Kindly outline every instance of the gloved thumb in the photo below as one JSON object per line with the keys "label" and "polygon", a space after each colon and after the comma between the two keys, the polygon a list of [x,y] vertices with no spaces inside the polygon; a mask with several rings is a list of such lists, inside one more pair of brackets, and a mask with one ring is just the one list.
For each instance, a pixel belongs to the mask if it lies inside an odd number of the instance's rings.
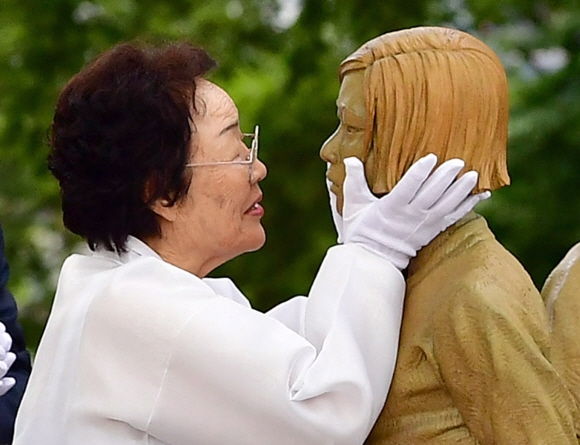
{"label": "gloved thumb", "polygon": [[344,202],[342,215],[345,219],[357,213],[364,207],[377,200],[370,190],[365,176],[363,163],[357,157],[350,157],[343,160],[346,168],[346,176],[343,187]]}
{"label": "gloved thumb", "polygon": [[7,353],[5,360],[4,360],[9,370],[11,366],[12,366],[16,359],[16,354],[12,352],[8,352],[10,353]]}
{"label": "gloved thumb", "polygon": [[331,189],[332,183],[327,177],[326,181],[326,185],[329,198],[329,201],[332,218],[337,234],[337,242],[342,244],[343,240],[343,221],[342,217],[339,212],[337,206],[337,197],[335,193]]}
{"label": "gloved thumb", "polygon": [[335,193],[331,190],[332,184],[332,182],[328,179],[326,179],[326,185],[327,191],[329,198],[329,202],[331,211],[333,214],[333,219],[335,213],[338,213],[337,205],[337,197]]}
{"label": "gloved thumb", "polygon": [[1,333],[0,334],[0,360],[5,360],[6,356],[8,352],[11,348],[12,342],[12,340],[10,336],[7,332],[3,332]]}

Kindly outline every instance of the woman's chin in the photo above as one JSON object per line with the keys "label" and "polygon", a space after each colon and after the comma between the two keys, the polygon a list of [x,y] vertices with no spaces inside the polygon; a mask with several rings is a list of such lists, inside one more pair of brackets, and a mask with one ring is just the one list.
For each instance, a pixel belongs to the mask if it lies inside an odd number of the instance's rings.
{"label": "woman's chin", "polygon": [[263,227],[260,227],[261,231],[261,233],[256,235],[254,240],[253,238],[251,245],[251,247],[246,251],[249,252],[253,252],[258,250],[262,248],[264,245],[266,241],[266,235],[264,230]]}
{"label": "woman's chin", "polygon": [[237,256],[241,255],[245,253],[254,252],[262,248],[266,241],[266,235],[264,229],[260,225],[260,228],[252,231],[252,233],[247,234],[244,238],[243,244],[239,245],[239,248]]}

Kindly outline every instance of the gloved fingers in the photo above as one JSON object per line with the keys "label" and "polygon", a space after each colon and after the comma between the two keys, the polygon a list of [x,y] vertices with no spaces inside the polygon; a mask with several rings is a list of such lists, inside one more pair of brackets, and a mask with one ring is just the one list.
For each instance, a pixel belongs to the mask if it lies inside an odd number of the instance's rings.
{"label": "gloved fingers", "polygon": [[460,203],[454,211],[448,214],[446,218],[447,226],[448,227],[456,222],[463,217],[468,213],[480,202],[487,199],[491,196],[491,192],[487,191],[474,195],[467,197],[464,201]]}
{"label": "gloved fingers", "polygon": [[16,354],[12,352],[8,352],[4,361],[9,369],[12,366],[16,359]]}
{"label": "gloved fingers", "polygon": [[0,335],[0,361],[5,356],[6,352],[10,350],[12,345],[12,339],[10,335],[6,332],[2,332]]}
{"label": "gloved fingers", "polygon": [[10,377],[6,377],[1,379],[0,380],[0,396],[4,395],[7,392],[15,385],[16,381],[14,378]]}
{"label": "gloved fingers", "polygon": [[0,361],[0,379],[4,377],[14,362],[16,358],[16,357],[15,353],[9,352],[4,360]]}
{"label": "gloved fingers", "polygon": [[391,196],[390,201],[396,206],[401,206],[410,203],[416,195],[431,173],[437,162],[437,156],[434,154],[428,154],[417,161],[409,168],[388,195]]}
{"label": "gloved fingers", "polygon": [[474,188],[477,184],[478,178],[478,173],[472,170],[464,174],[451,185],[444,193],[439,200],[430,209],[432,213],[439,215],[446,215],[453,211],[467,198],[472,194]]}
{"label": "gloved fingers", "polygon": [[487,190],[485,191],[474,195],[478,200],[476,204],[482,201],[489,199],[491,196],[491,191]]}
{"label": "gloved fingers", "polygon": [[451,159],[441,164],[423,184],[412,201],[413,205],[421,209],[429,209],[446,195],[446,191],[452,185],[460,171],[464,168],[465,164],[463,160],[459,159]]}
{"label": "gloved fingers", "polygon": [[346,175],[343,187],[343,191],[344,199],[342,213],[343,218],[347,218],[357,213],[358,211],[377,200],[370,190],[364,172],[364,166],[358,158],[354,157],[350,157],[343,160],[346,168]]}
{"label": "gloved fingers", "polygon": [[6,351],[10,349],[11,345],[11,338],[9,334],[6,331],[5,325],[1,322],[0,323],[0,349],[5,349]]}

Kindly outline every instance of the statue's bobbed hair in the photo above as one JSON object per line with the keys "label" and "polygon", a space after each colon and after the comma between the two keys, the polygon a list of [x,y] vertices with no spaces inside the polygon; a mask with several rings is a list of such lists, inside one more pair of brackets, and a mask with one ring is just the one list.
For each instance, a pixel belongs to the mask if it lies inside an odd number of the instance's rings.
{"label": "statue's bobbed hair", "polygon": [[367,120],[364,141],[368,180],[375,194],[389,192],[413,162],[429,153],[437,153],[440,162],[457,157],[466,161],[466,169],[479,171],[478,191],[499,189],[510,182],[506,164],[509,100],[507,78],[502,64],[497,55],[481,41],[464,32],[440,27],[419,27],[384,34],[366,43],[341,63],[339,71],[340,82],[351,71],[364,69],[364,85]]}

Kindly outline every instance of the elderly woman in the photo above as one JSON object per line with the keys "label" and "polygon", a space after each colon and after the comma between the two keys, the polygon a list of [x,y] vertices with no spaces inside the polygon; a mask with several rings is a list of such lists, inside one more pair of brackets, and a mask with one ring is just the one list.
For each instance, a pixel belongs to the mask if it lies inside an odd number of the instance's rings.
{"label": "elderly woman", "polygon": [[[572,413],[573,404],[562,379],[550,361],[551,338],[542,300],[531,279],[518,260],[497,241],[483,217],[472,212],[435,238],[411,260],[407,272],[407,285],[397,363],[385,407],[367,441],[366,445],[576,444]],[[442,27],[417,27],[384,34],[367,42],[342,62],[339,71],[341,84],[338,99],[340,126],[321,149],[321,155],[330,165],[326,176],[340,196],[344,178],[343,156],[356,156],[362,161],[372,191],[379,195],[390,191],[412,163],[428,152],[436,153],[442,160],[460,156],[468,167],[479,171],[478,189],[496,190],[509,183],[506,161],[509,101],[506,74],[499,58],[487,45],[467,33]]]}
{"label": "elderly woman", "polygon": [[245,146],[236,106],[225,91],[202,77],[215,64],[205,52],[182,43],[161,48],[141,48],[124,43],[97,58],[65,86],[56,106],[48,165],[60,183],[65,226],[86,239],[92,253],[68,257],[62,269],[53,308],[37,353],[34,370],[18,416],[15,443],[19,445],[138,444],[362,444],[384,402],[394,364],[404,288],[401,272],[392,264],[407,260],[418,248],[474,206],[481,196],[469,196],[478,175],[469,173],[454,181],[463,163],[446,163],[429,177],[437,159],[433,156],[419,161],[391,194],[363,206],[356,203],[357,190],[365,178],[353,176],[346,182],[354,201],[346,202],[349,218],[337,218],[344,244],[330,248],[308,297],[295,297],[266,314],[256,312],[230,280],[203,278],[214,268],[243,253],[259,249],[265,241],[260,183],[266,176],[266,166],[257,158],[258,130],[253,133],[251,147]]}

